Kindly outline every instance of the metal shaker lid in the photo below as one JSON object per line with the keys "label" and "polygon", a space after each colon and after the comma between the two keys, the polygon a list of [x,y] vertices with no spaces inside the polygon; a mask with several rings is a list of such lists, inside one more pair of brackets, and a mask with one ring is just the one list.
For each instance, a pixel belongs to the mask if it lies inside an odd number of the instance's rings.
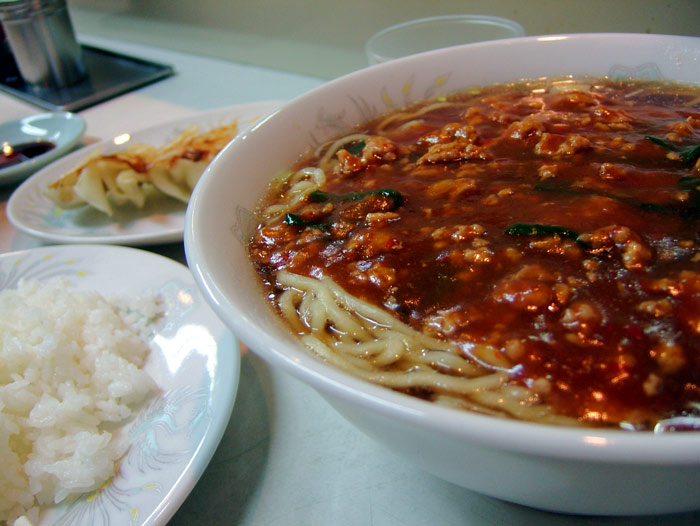
{"label": "metal shaker lid", "polygon": [[0,0],[0,20],[6,22],[14,22],[23,21],[35,17],[47,16],[61,9],[66,8],[66,0]]}

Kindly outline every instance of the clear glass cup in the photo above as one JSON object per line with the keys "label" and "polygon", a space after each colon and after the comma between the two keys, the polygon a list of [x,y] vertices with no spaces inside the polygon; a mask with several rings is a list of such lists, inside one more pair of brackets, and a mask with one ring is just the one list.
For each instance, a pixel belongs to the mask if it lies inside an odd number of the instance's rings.
{"label": "clear glass cup", "polygon": [[462,44],[492,40],[525,36],[525,30],[520,24],[512,20],[500,17],[467,14],[436,16],[414,20],[388,27],[376,33],[366,42],[365,49],[369,64],[371,65],[430,50]]}

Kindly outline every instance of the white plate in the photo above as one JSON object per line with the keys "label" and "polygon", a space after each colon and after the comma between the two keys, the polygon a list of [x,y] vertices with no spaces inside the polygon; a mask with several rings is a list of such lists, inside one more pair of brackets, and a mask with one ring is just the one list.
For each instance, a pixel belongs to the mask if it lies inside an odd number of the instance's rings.
{"label": "white plate", "polygon": [[4,142],[13,145],[41,140],[52,142],[56,147],[29,160],[0,169],[0,184],[9,184],[18,182],[37,170],[71,151],[77,145],[84,133],[86,126],[85,121],[76,114],[68,112],[52,112],[33,115],[0,124],[0,148]]}
{"label": "white plate", "polygon": [[91,243],[137,245],[177,242],[182,240],[186,208],[185,204],[170,198],[154,199],[141,210],[126,207],[116,210],[114,215],[110,217],[87,206],[72,210],[64,210],[57,207],[42,194],[46,186],[74,167],[96,148],[101,148],[105,154],[123,149],[130,144],[141,143],[160,145],[175,137],[188,127],[197,124],[206,129],[225,124],[237,117],[240,133],[280,105],[278,101],[265,101],[216,109],[130,133],[130,140],[116,144],[112,138],[79,150],[49,165],[32,176],[19,186],[10,198],[7,207],[8,220],[19,230],[44,241],[55,243]]}
{"label": "white plate", "polygon": [[81,289],[96,290],[105,295],[142,294],[148,290],[160,295],[165,306],[165,317],[158,324],[150,344],[151,352],[145,367],[161,389],[159,396],[152,400],[123,431],[131,446],[120,463],[120,470],[110,483],[95,493],[83,496],[74,503],[46,510],[41,517],[40,525],[90,526],[95,525],[165,525],[183,502],[207,466],[219,443],[230,417],[237,390],[240,368],[240,354],[237,342],[209,308],[199,292],[187,267],[168,258],[134,248],[99,245],[59,245],[9,253],[0,255],[0,288],[14,288],[20,278],[46,279],[52,276],[62,276]]}

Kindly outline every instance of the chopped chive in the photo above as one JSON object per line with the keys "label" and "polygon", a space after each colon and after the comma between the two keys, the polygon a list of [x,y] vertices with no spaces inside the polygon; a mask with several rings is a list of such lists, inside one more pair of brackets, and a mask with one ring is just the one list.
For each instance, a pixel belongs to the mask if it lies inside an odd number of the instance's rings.
{"label": "chopped chive", "polygon": [[345,146],[344,149],[349,153],[354,156],[360,156],[366,144],[364,141],[359,141],[352,143],[348,146]]}
{"label": "chopped chive", "polygon": [[540,236],[550,236],[555,235],[566,238],[577,240],[580,235],[575,231],[563,226],[539,224],[516,223],[511,225],[506,228],[505,233],[511,235]]}
{"label": "chopped chive", "polygon": [[397,190],[391,189],[380,189],[364,192],[351,192],[344,194],[334,194],[325,192],[320,190],[316,190],[310,193],[307,197],[308,201],[317,203],[328,202],[340,202],[361,200],[371,195],[382,195],[388,197],[393,201],[394,207],[400,206],[403,202],[403,196]]}
{"label": "chopped chive", "polygon": [[645,136],[646,139],[668,150],[673,151],[678,153],[683,164],[690,166],[700,157],[700,145],[690,146],[683,148],[678,147],[666,139],[652,136]]}
{"label": "chopped chive", "polygon": [[700,177],[694,176],[685,176],[678,179],[678,186],[683,190],[700,191]]}
{"label": "chopped chive", "polygon": [[686,165],[692,165],[700,156],[700,145],[688,147],[682,150],[681,150],[680,154],[681,158]]}
{"label": "chopped chive", "polygon": [[[533,186],[534,191],[557,193],[566,195],[583,196],[600,196],[609,198],[628,205],[633,206],[648,212],[678,214],[684,211],[675,209],[672,205],[645,202],[630,196],[612,194],[608,192],[582,188],[575,188],[568,185],[551,182],[541,182]],[[697,179],[696,185],[700,185],[700,178],[694,177],[682,177],[679,181],[679,187],[682,189],[694,189],[694,184],[690,179]]]}
{"label": "chopped chive", "polygon": [[328,223],[320,221],[308,221],[302,218],[300,215],[292,213],[286,213],[283,222],[286,224],[294,226],[301,226],[305,227],[310,226],[314,226],[323,227],[328,226]]}
{"label": "chopped chive", "polygon": [[669,141],[665,139],[653,136],[645,136],[645,140],[646,139],[666,149],[673,151],[677,150],[676,146]]}

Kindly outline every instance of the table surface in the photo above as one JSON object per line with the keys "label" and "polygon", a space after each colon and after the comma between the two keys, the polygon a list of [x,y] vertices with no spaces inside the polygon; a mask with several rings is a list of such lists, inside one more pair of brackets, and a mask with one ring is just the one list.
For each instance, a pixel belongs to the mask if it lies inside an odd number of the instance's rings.
{"label": "table surface", "polygon": [[[233,414],[213,459],[188,498],[168,524],[175,526],[196,524],[273,526],[316,525],[494,525],[507,524],[550,526],[602,524],[621,525],[700,525],[700,513],[638,518],[590,518],[551,514],[495,500],[438,479],[390,453],[347,422],[313,390],[283,372],[271,368],[251,353],[243,354],[241,378]],[[217,107],[267,100],[288,100],[323,83],[319,79],[95,37],[81,37],[84,43],[173,65],[177,75],[79,112],[87,122],[86,143]],[[41,246],[41,242],[15,230],[7,220],[4,207],[15,186],[0,187],[0,252]],[[0,121],[43,111],[0,93]],[[183,243],[142,247],[185,263]]]}

